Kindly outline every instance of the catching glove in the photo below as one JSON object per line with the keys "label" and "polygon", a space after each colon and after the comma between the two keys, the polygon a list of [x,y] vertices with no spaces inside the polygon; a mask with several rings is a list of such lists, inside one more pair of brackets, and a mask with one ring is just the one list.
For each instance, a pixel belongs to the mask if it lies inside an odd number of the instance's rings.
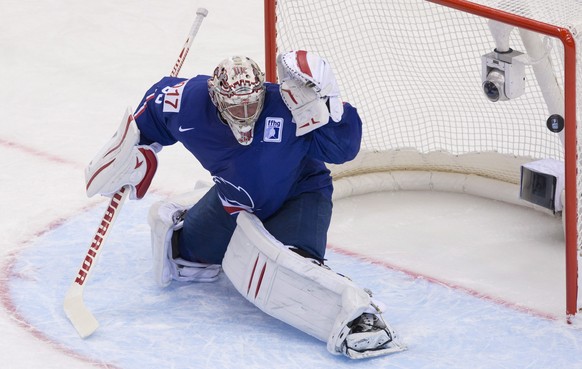
{"label": "catching glove", "polygon": [[291,112],[297,127],[296,135],[301,136],[328,123],[330,118],[336,122],[340,122],[343,112],[343,104],[340,97],[338,85],[330,65],[327,61],[316,54],[302,50],[280,54],[277,59],[279,77],[281,81],[280,90],[283,100]]}

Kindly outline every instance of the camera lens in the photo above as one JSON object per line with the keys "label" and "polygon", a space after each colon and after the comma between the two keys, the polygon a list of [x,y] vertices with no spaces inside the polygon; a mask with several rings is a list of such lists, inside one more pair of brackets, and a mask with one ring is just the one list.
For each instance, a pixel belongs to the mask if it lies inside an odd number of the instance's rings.
{"label": "camera lens", "polygon": [[483,91],[489,100],[494,101],[498,101],[500,95],[499,90],[495,84],[496,83],[490,82],[492,81],[487,81],[483,83]]}
{"label": "camera lens", "polygon": [[502,100],[507,100],[504,89],[505,79],[504,73],[502,71],[495,69],[490,71],[482,85],[483,91],[487,97],[490,101],[494,102]]}

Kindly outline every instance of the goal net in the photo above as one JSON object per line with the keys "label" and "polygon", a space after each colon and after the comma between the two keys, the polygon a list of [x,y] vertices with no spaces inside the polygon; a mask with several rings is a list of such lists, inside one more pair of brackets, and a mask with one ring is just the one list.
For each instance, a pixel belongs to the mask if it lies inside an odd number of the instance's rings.
{"label": "goal net", "polygon": [[[580,187],[576,122],[576,106],[580,106],[576,86],[582,75],[576,65],[579,36],[576,28],[582,21],[582,5],[574,0],[506,0],[502,1],[424,0],[265,0],[266,59],[267,79],[276,81],[275,54],[279,51],[302,49],[316,52],[329,60],[335,70],[343,99],[357,107],[364,123],[362,150],[358,157],[348,164],[332,167],[337,196],[387,189],[439,189],[465,192],[540,209],[540,207],[520,198],[523,166],[539,160],[549,160],[565,173],[553,175],[566,180],[565,192],[558,186],[555,193],[557,207],[546,211],[566,214],[566,313],[575,315],[579,307],[577,273],[580,223],[577,218]],[[548,122],[559,123],[562,117],[566,128],[560,131],[560,124],[551,126],[556,132],[548,129]]]}

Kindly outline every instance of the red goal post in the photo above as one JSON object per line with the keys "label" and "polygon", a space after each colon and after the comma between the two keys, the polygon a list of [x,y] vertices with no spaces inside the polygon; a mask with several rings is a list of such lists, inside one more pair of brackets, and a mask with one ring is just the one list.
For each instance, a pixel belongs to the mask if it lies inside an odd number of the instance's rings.
{"label": "red goal post", "polygon": [[[563,213],[565,230],[566,312],[568,317],[574,316],[580,308],[578,270],[581,222],[578,216],[581,187],[582,166],[577,161],[580,151],[576,126],[577,108],[577,62],[580,58],[577,46],[576,20],[582,25],[582,6],[571,0],[508,0],[503,2],[488,0],[473,1],[455,0],[333,1],[265,0],[266,80],[276,81],[276,54],[278,50],[305,49],[317,52],[328,58],[337,71],[343,98],[357,106],[365,122],[362,154],[350,166],[331,169],[335,180],[363,172],[395,171],[408,173],[422,171],[465,176],[463,181],[477,177],[509,184],[509,199],[520,184],[520,167],[528,161],[547,158],[563,162],[565,170],[565,196]],[[553,74],[563,97],[557,96],[552,105],[547,91],[533,67],[526,67],[526,93],[511,101],[489,102],[479,89],[482,76],[481,54],[494,49],[496,45],[486,24],[489,19],[538,34],[544,45],[552,44],[542,55],[554,69]],[[556,110],[564,117],[565,127],[560,136],[545,129],[546,118]],[[525,52],[525,43],[512,33],[510,37],[511,47]],[[467,190],[463,186],[463,191],[493,198],[497,196],[480,190]],[[360,193],[357,189],[348,189],[348,193]],[[540,61],[529,59],[532,66]]]}

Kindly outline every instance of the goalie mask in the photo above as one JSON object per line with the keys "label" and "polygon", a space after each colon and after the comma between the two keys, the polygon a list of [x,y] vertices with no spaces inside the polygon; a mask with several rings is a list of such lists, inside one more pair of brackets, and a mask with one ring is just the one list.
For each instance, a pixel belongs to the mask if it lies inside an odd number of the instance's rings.
{"label": "goalie mask", "polygon": [[247,57],[239,56],[234,56],[222,61],[215,69],[213,75],[208,81],[209,94],[213,103],[217,108],[220,114],[229,126],[238,142],[242,145],[248,145],[252,142],[254,126],[262,110],[265,96],[264,76],[257,63]]}

